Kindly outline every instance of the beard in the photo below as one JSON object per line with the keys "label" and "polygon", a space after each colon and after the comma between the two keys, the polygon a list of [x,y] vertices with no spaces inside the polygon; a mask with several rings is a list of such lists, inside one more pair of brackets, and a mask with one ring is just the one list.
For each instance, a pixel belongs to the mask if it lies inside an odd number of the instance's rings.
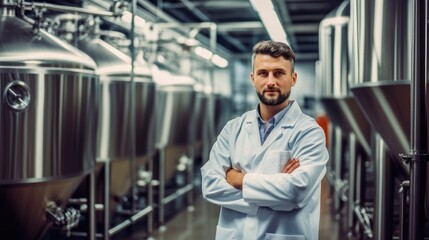
{"label": "beard", "polygon": [[264,91],[261,93],[257,92],[258,97],[262,103],[266,105],[273,106],[279,105],[281,104],[289,98],[291,91],[289,91],[285,93],[284,94],[280,93],[279,94],[276,98],[268,98],[264,96],[265,91]]}

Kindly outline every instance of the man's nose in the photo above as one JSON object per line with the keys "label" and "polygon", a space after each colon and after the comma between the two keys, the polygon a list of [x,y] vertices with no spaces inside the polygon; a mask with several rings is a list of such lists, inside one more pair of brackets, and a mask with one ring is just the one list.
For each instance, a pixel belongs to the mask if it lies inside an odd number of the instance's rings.
{"label": "man's nose", "polygon": [[275,84],[275,79],[272,73],[269,73],[268,78],[268,80],[267,85],[270,86],[274,86]]}

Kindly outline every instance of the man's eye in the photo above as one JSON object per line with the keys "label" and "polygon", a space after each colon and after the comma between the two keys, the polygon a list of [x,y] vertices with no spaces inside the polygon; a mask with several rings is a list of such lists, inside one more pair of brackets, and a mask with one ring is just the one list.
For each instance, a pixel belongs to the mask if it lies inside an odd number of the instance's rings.
{"label": "man's eye", "polygon": [[266,72],[259,72],[259,74],[257,75],[264,77],[268,75]]}
{"label": "man's eye", "polygon": [[273,74],[277,77],[281,77],[286,74],[283,72],[276,72]]}

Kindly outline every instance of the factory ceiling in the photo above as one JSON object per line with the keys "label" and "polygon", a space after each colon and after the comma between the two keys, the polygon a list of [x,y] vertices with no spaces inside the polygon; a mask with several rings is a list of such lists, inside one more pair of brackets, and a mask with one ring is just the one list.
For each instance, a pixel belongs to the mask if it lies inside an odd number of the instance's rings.
{"label": "factory ceiling", "polygon": [[[159,23],[172,22],[179,24],[191,24],[204,22],[215,23],[217,27],[216,39],[218,48],[236,57],[248,58],[249,54],[253,45],[261,40],[269,39],[268,34],[263,25],[258,14],[253,8],[249,0],[136,0],[138,13],[149,14]],[[297,54],[297,60],[307,60],[314,61],[318,59],[318,50],[319,46],[318,31],[319,24],[324,17],[335,8],[341,4],[342,0],[272,0],[275,9],[286,32],[291,46]],[[78,5],[82,6],[86,2],[91,2],[104,3],[109,6],[108,2],[113,1],[97,0],[46,0],[44,1],[70,5]],[[201,31],[197,34],[203,35],[208,40],[210,31]]]}
{"label": "factory ceiling", "polygon": [[[168,15],[182,23],[213,22],[217,24],[217,43],[236,56],[247,56],[253,45],[261,40],[270,39],[257,13],[253,8],[249,0],[138,0],[139,6],[144,8],[150,5],[155,6]],[[272,0],[280,20],[284,27],[291,45],[300,60],[318,60],[318,27],[321,20],[332,10],[340,4],[343,0]],[[200,32],[208,36],[208,32]]]}

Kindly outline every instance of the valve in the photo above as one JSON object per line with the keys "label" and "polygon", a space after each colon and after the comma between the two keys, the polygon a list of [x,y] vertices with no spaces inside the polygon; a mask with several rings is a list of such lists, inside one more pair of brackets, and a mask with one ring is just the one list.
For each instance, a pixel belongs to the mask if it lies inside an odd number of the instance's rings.
{"label": "valve", "polygon": [[57,206],[58,205],[54,202],[50,201],[47,205],[46,210],[46,215],[47,219],[53,222],[54,226],[58,227],[62,230],[65,231],[67,236],[70,236],[71,230],[72,228],[76,227],[79,223],[81,215],[80,213],[81,212],[76,209],[72,208],[68,208],[65,210]]}

